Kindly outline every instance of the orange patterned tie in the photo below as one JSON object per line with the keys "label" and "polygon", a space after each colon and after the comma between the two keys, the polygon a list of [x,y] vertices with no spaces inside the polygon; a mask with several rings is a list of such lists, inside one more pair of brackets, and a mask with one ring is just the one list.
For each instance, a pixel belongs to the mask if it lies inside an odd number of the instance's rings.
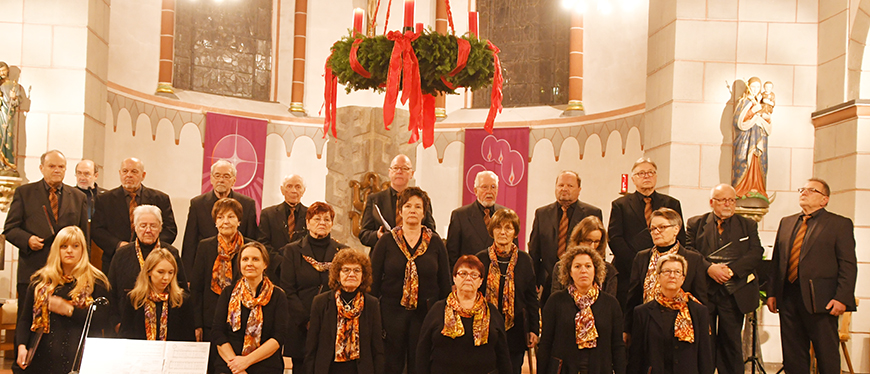
{"label": "orange patterned tie", "polygon": [[812,216],[808,215],[803,215],[801,224],[795,236],[788,263],[788,271],[787,273],[789,282],[794,283],[798,277],[798,268],[801,250],[807,229],[807,220]]}
{"label": "orange patterned tie", "polygon": [[560,222],[559,228],[558,251],[558,257],[560,258],[565,251],[567,246],[568,228],[568,221],[567,206],[562,206],[562,216]]}
{"label": "orange patterned tie", "polygon": [[396,210],[395,219],[395,223],[394,227],[402,226],[403,220],[401,213],[401,208],[398,203],[398,195],[397,197]]}
{"label": "orange patterned tie", "polygon": [[722,224],[725,221],[722,219],[717,218],[717,226],[718,234],[721,235],[723,234],[724,230]]}
{"label": "orange patterned tie", "polygon": [[57,188],[55,187],[50,187],[49,199],[52,212],[52,213],[55,220],[56,222],[58,218],[58,207],[59,205],[57,193]]}
{"label": "orange patterned tie", "polygon": [[131,232],[135,233],[135,231],[133,213],[134,210],[138,205],[136,201],[136,195],[138,194],[130,192],[129,196],[130,194],[129,213],[129,217]]}
{"label": "orange patterned tie", "polygon": [[296,222],[295,205],[289,207],[289,213],[287,219],[287,224],[289,236],[292,238],[293,234],[295,231]]}
{"label": "orange patterned tie", "polygon": [[644,211],[645,220],[647,225],[648,226],[649,226],[651,218],[652,210],[651,201],[651,197],[644,197],[643,199],[645,204]]}
{"label": "orange patterned tie", "polygon": [[491,215],[490,217],[491,208],[485,208],[484,211],[484,222],[486,227],[488,228],[491,221]]}

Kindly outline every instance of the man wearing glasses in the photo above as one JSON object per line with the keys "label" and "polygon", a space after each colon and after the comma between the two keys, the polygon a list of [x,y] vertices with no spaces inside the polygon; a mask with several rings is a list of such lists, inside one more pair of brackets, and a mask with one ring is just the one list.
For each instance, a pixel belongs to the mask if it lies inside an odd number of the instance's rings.
{"label": "man wearing glasses", "polygon": [[[414,172],[410,159],[407,155],[399,154],[391,162],[389,170],[390,185],[388,189],[371,194],[367,197],[364,211],[362,216],[361,229],[358,236],[361,243],[370,247],[374,247],[380,237],[387,232],[374,208],[377,206],[383,218],[391,228],[401,224],[401,222],[396,222],[398,194],[408,187]],[[436,232],[436,225],[432,213],[431,203],[425,210],[427,212],[421,224]]]}
{"label": "man wearing glasses", "polygon": [[780,222],[774,246],[771,285],[766,303],[771,312],[780,314],[783,367],[788,374],[808,374],[810,370],[809,350],[812,343],[820,374],[840,373],[840,362],[838,328],[838,317],[846,311],[856,311],[855,290],[857,272],[854,231],[851,219],[829,212],[825,208],[829,203],[830,189],[826,181],[812,177],[803,187],[798,189],[801,213],[785,217]]}
{"label": "man wearing glasses", "polygon": [[[613,264],[618,269],[617,284],[617,298],[625,311],[632,261],[638,252],[654,246],[648,229],[652,212],[663,207],[672,209],[682,216],[681,204],[678,200],[670,196],[656,192],[655,188],[657,183],[657,166],[650,158],[641,158],[633,164],[631,178],[636,188],[636,192],[621,197],[613,201],[608,229],[609,245],[614,255]],[[681,228],[676,238],[681,244],[685,244],[685,231]]]}
{"label": "man wearing glasses", "polygon": [[713,211],[687,219],[687,235],[686,246],[696,250],[705,257],[707,280],[708,309],[710,313],[710,323],[713,336],[714,361],[719,374],[742,374],[744,370],[741,334],[743,325],[744,315],[753,311],[758,307],[759,295],[759,283],[754,272],[762,260],[763,250],[759,239],[756,221],[735,214],[736,190],[728,184],[720,184],[712,189],[709,204]]}
{"label": "man wearing glasses", "polygon": [[162,243],[171,244],[177,236],[177,229],[169,196],[164,192],[144,186],[142,182],[146,175],[144,163],[136,158],[127,158],[120,164],[119,175],[122,185],[96,197],[95,210],[91,226],[91,232],[94,242],[103,250],[102,261],[102,269],[105,274],[109,271],[112,259],[117,249],[129,243],[134,238],[133,211],[139,205],[154,205],[160,209],[162,223],[159,238]]}
{"label": "man wearing glasses", "polygon": [[488,225],[493,214],[497,211],[506,207],[496,203],[499,181],[498,177],[494,172],[486,170],[480,172],[475,176],[474,191],[476,198],[474,202],[456,209],[451,214],[446,245],[449,261],[452,267],[462,255],[473,255],[492,246],[494,239],[489,234]]}
{"label": "man wearing glasses", "polygon": [[256,204],[252,198],[233,191],[236,180],[236,168],[231,162],[224,160],[218,160],[211,165],[210,176],[210,182],[212,186],[212,190],[191,199],[182,246],[182,257],[186,271],[192,274],[195,261],[196,251],[200,241],[217,235],[218,232],[211,214],[215,202],[222,198],[233,198],[241,204],[244,217],[238,217],[240,221],[239,232],[246,238],[256,239],[258,235]]}

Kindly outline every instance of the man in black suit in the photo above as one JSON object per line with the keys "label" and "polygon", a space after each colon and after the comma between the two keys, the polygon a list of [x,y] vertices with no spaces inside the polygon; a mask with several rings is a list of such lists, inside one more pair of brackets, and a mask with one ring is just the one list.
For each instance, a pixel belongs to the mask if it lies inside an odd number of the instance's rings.
{"label": "man in black suit", "polygon": [[107,192],[108,190],[97,185],[96,180],[99,174],[94,162],[91,160],[83,159],[75,166],[76,187],[85,194],[87,200],[88,210],[88,217],[89,223],[92,218],[94,211],[94,203],[97,195]]}
{"label": "man in black suit", "polygon": [[[389,169],[390,187],[382,191],[372,194],[367,197],[364,211],[362,217],[361,229],[358,236],[361,243],[370,247],[374,247],[380,237],[386,233],[380,219],[374,209],[374,205],[378,206],[383,217],[391,227],[396,226],[396,215],[397,209],[396,205],[399,193],[409,186],[410,181],[414,174],[414,170],[409,157],[403,154],[398,154],[392,161]],[[421,224],[436,232],[436,225],[432,213],[431,203],[425,208],[426,214]]]}
{"label": "man in black suit", "polygon": [[[284,202],[263,209],[260,216],[258,241],[265,245],[270,253],[276,252],[280,253],[282,248],[286,245],[302,238],[307,234],[306,221],[307,207],[301,203],[301,199],[307,189],[302,176],[291,174],[283,178],[280,190],[284,198]],[[293,227],[289,227],[292,221]]]}
{"label": "man in black suit", "polygon": [[39,169],[43,176],[42,180],[24,185],[15,190],[6,219],[3,233],[8,241],[19,249],[19,257],[17,273],[17,290],[19,299],[23,299],[26,294],[31,275],[45,265],[56,233],[66,226],[77,226],[87,233],[87,208],[85,195],[74,187],[63,184],[67,161],[61,151],[51,150],[41,155]]}
{"label": "man in black suit", "polygon": [[498,193],[499,178],[493,171],[480,171],[475,177],[474,190],[476,201],[456,209],[451,214],[446,245],[448,256],[451,266],[463,255],[474,255],[492,245],[493,239],[489,234],[487,227],[489,220],[496,211],[506,207],[495,203]]}
{"label": "man in black suit", "polygon": [[690,218],[687,222],[687,247],[697,250],[705,259],[707,282],[708,309],[710,313],[710,325],[713,336],[714,362],[719,374],[742,374],[744,370],[741,333],[743,325],[744,315],[755,310],[759,304],[759,285],[754,271],[761,262],[764,250],[760,242],[755,221],[735,214],[736,202],[736,190],[728,184],[720,184],[711,190],[710,204],[712,212]]}
{"label": "man in black suit", "polygon": [[121,186],[98,196],[95,202],[95,211],[92,223],[92,233],[94,242],[103,249],[102,264],[103,272],[109,272],[112,257],[117,249],[129,243],[133,237],[134,233],[132,226],[132,211],[136,206],[145,204],[157,206],[161,211],[163,222],[161,232],[159,236],[161,243],[171,245],[177,236],[177,229],[170,200],[168,195],[160,191],[146,187],[142,183],[146,175],[144,165],[139,159],[129,158],[122,161],[119,171]]}
{"label": "man in black suit", "polygon": [[[614,255],[613,264],[617,269],[617,297],[624,311],[628,291],[632,262],[638,252],[653,247],[653,243],[648,229],[649,225],[649,218],[652,212],[663,207],[674,209],[682,218],[682,212],[680,202],[672,197],[655,191],[657,180],[657,165],[648,158],[641,158],[635,162],[632,168],[632,181],[636,187],[636,192],[620,197],[612,202],[608,231],[610,248]],[[685,245],[685,231],[682,227],[677,237],[680,244]]]}
{"label": "man in black suit", "polygon": [[561,171],[557,178],[555,184],[555,191],[556,201],[536,209],[529,244],[529,252],[531,256],[537,280],[537,286],[542,288],[542,306],[546,301],[551,291],[552,275],[552,269],[562,253],[566,250],[571,231],[580,221],[589,216],[595,216],[602,220],[602,211],[598,208],[589,204],[579,201],[579,194],[581,190],[581,178],[575,171]]}
{"label": "man in black suit", "polygon": [[258,234],[256,204],[252,198],[233,191],[236,180],[236,168],[231,162],[224,160],[218,160],[211,166],[210,175],[210,180],[213,190],[191,199],[182,246],[182,258],[185,270],[188,274],[192,274],[196,255],[196,250],[200,240],[218,235],[214,219],[211,214],[215,202],[222,198],[233,198],[241,204],[244,217],[237,217],[240,221],[239,231],[243,237],[255,239]]}
{"label": "man in black suit", "polygon": [[774,246],[771,287],[766,304],[772,313],[780,313],[781,338],[784,370],[790,374],[808,374],[810,370],[809,350],[811,341],[818,363],[818,369],[821,374],[840,374],[840,364],[838,325],[838,317],[846,311],[856,311],[855,291],[857,268],[853,223],[851,219],[829,212],[825,208],[829,202],[830,188],[826,182],[817,178],[812,178],[799,190],[801,213],[785,217],[780,222]]}

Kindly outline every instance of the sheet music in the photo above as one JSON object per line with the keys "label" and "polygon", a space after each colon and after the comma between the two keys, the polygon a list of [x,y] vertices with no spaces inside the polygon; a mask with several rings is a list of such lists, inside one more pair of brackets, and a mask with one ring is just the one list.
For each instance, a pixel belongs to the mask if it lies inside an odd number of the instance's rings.
{"label": "sheet music", "polygon": [[393,229],[392,228],[388,223],[383,216],[379,208],[375,203],[375,209],[378,216],[386,232],[387,231],[391,231]]}
{"label": "sheet music", "polygon": [[207,368],[209,352],[209,343],[205,343],[171,342],[167,342],[164,356],[164,374],[200,374],[204,372],[202,368]]}
{"label": "sheet music", "polygon": [[209,343],[173,342],[121,339],[87,338],[80,373],[85,374],[102,374],[106,373],[129,374],[206,374],[209,352]]}

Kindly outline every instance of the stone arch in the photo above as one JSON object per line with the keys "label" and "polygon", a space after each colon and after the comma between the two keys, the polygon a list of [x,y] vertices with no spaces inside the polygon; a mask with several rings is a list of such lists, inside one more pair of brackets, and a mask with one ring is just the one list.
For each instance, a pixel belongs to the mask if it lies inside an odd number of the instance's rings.
{"label": "stone arch", "polygon": [[861,0],[856,13],[850,32],[848,43],[847,90],[847,100],[866,98],[870,98],[870,49],[866,48],[868,40],[868,31],[870,31],[870,0]]}

